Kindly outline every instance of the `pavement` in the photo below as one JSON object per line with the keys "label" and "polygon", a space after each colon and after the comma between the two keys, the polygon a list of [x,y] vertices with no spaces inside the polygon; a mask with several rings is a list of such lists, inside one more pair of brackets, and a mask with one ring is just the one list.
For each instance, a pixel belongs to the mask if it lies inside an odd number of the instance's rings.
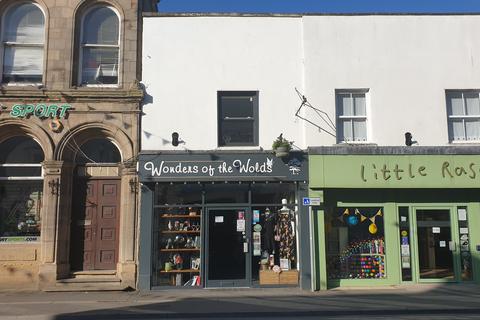
{"label": "pavement", "polygon": [[472,284],[443,284],[441,285],[420,285],[374,288],[345,288],[319,292],[309,292],[294,288],[217,289],[176,289],[145,292],[0,292],[0,319],[55,320],[92,319],[96,320],[147,319],[306,319],[434,319],[480,319],[480,286]]}

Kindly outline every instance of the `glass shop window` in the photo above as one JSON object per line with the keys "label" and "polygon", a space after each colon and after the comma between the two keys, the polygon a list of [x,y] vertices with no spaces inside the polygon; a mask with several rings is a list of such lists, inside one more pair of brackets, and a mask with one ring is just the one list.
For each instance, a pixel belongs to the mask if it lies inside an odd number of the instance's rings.
{"label": "glass shop window", "polygon": [[199,184],[157,184],[155,190],[156,202],[155,200],[156,205],[166,206],[171,205],[183,205],[196,204],[200,205],[202,202],[202,191],[203,187]]}
{"label": "glass shop window", "polygon": [[410,234],[411,234],[409,220],[409,207],[399,207],[398,210],[399,219],[400,237],[401,262],[402,274],[402,281],[412,281],[411,251]]}
{"label": "glass shop window", "polygon": [[14,137],[5,141],[0,144],[0,242],[12,242],[37,241],[40,235],[43,186],[43,182],[41,162],[44,158],[42,149],[34,140],[29,137]]}
{"label": "glass shop window", "polygon": [[[0,181],[0,237],[0,241],[4,241],[8,242],[13,240],[22,241],[36,241],[35,237],[40,236],[42,197],[43,181]],[[21,237],[18,239],[7,239],[3,240],[4,237]]]}
{"label": "glass shop window", "polygon": [[203,185],[199,184],[157,184],[155,190],[155,206],[153,242],[153,269],[152,280],[153,286],[168,286],[185,287],[200,286],[202,282],[200,277],[201,261],[201,230],[202,196]]}
{"label": "glass shop window", "polygon": [[460,238],[460,248],[462,280],[467,281],[473,280],[472,259],[470,248],[470,238],[467,207],[457,207],[458,221],[459,230]]}
{"label": "glass shop window", "polygon": [[252,280],[262,285],[298,285],[297,254],[296,210],[294,206],[271,205],[273,206],[252,206]]}
{"label": "glass shop window", "polygon": [[245,183],[241,184],[237,183],[217,183],[213,184],[205,184],[205,203],[248,203],[248,197],[249,185]]}
{"label": "glass shop window", "polygon": [[295,194],[296,188],[295,184],[291,183],[256,183],[251,185],[252,199],[252,203],[259,204],[280,204],[282,199],[287,199],[289,203],[295,203]]}
{"label": "glass shop window", "polygon": [[386,277],[385,264],[385,245],[384,222],[383,208],[375,207],[338,207],[326,215],[327,266],[328,279],[381,279]]}

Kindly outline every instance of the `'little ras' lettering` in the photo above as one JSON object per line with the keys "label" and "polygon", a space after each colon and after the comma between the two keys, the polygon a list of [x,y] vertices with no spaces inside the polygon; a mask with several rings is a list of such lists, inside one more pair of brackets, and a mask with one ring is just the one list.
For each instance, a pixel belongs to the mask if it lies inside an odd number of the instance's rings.
{"label": "'little ras' lettering", "polygon": [[396,164],[388,164],[379,165],[373,164],[360,166],[360,177],[363,182],[367,182],[375,180],[394,181],[420,179],[427,176],[435,178],[440,176],[444,179],[453,179],[463,177],[467,179],[474,180],[480,176],[480,165],[473,162],[466,164],[453,164],[448,161],[444,161],[441,165],[440,170],[437,169],[437,165],[428,167],[411,163],[402,165]]}
{"label": "'little ras' lettering", "polygon": [[475,179],[477,175],[477,171],[479,171],[478,167],[476,167],[475,163],[471,163],[467,166],[466,167],[462,166],[451,166],[449,162],[445,161],[442,165],[442,174],[443,178],[449,177],[452,178],[456,176],[460,177],[460,176],[464,175],[467,176],[472,179]]}
{"label": "'little ras' lettering", "polygon": [[66,114],[68,110],[72,109],[72,106],[67,104],[59,105],[53,104],[49,105],[45,104],[29,104],[21,105],[23,104],[18,104],[13,106],[9,116],[16,118],[23,118],[33,116],[40,118],[65,118]]}

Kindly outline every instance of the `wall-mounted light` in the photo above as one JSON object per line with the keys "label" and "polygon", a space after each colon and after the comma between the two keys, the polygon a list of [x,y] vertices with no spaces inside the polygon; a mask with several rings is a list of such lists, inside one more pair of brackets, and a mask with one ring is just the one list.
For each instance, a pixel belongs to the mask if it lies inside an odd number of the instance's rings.
{"label": "wall-mounted light", "polygon": [[177,132],[173,132],[172,135],[172,145],[176,147],[177,146],[179,145],[179,134]]}
{"label": "wall-mounted light", "polygon": [[413,137],[411,133],[410,132],[406,132],[405,135],[405,145],[408,146],[413,146],[411,145],[415,144],[419,142],[413,140]]}
{"label": "wall-mounted light", "polygon": [[129,180],[129,184],[131,193],[137,193],[138,191],[138,185],[137,180],[136,178],[132,178]]}
{"label": "wall-mounted light", "polygon": [[57,179],[50,180],[48,183],[48,185],[50,188],[51,194],[54,195],[59,195],[59,193],[60,183],[58,177]]}

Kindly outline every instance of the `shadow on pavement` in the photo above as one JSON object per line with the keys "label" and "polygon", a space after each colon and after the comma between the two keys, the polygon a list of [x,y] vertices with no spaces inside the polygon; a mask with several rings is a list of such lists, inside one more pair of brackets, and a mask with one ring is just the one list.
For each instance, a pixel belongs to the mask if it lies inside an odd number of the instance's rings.
{"label": "shadow on pavement", "polygon": [[351,291],[333,291],[317,293],[303,292],[299,291],[271,293],[263,296],[264,292],[251,290],[245,292],[239,291],[220,290],[206,292],[190,290],[186,292],[166,291],[150,293],[145,295],[139,294],[137,300],[129,306],[119,308],[95,310],[58,315],[54,319],[58,320],[87,319],[170,319],[207,318],[211,319],[226,318],[277,318],[332,317],[373,318],[380,316],[386,317],[405,316],[430,316],[434,318],[441,315],[443,319],[458,318],[463,315],[474,316],[480,318],[480,291],[478,286],[471,286],[470,290],[465,290],[465,286],[444,286],[427,291],[400,289],[376,290],[372,292],[355,290]]}

